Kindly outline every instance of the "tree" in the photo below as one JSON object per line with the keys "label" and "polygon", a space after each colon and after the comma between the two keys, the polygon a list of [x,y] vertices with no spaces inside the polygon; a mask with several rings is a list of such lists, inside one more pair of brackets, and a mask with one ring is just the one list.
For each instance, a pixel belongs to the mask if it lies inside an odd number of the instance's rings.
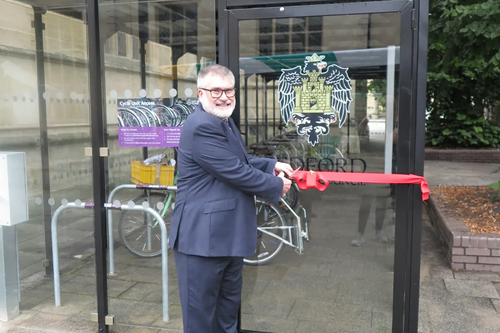
{"label": "tree", "polygon": [[384,113],[385,111],[386,113],[386,97],[387,93],[386,80],[384,79],[374,79],[369,81],[368,86],[368,91],[374,95],[374,98],[378,104],[382,107]]}
{"label": "tree", "polygon": [[500,147],[500,127],[490,120],[494,112],[500,105],[500,33],[500,0],[430,0],[428,71],[428,89],[427,100],[428,112],[426,140],[427,146],[442,148],[462,148],[473,147],[477,148]]}

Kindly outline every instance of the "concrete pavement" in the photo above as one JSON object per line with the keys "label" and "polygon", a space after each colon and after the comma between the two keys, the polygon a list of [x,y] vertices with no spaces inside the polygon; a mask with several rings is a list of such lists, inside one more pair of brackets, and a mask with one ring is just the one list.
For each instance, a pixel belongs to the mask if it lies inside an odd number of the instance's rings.
{"label": "concrete pavement", "polygon": [[[419,322],[419,333],[495,333],[500,332],[500,275],[489,272],[455,272],[451,270],[437,235],[432,228],[427,214],[424,209],[423,222],[420,311]],[[494,164],[464,163],[439,161],[425,161],[425,176],[431,188],[432,196],[432,186],[449,185],[486,186],[498,180],[500,174],[490,174],[498,166]]]}
{"label": "concrete pavement", "polygon": [[[318,333],[337,332],[364,333],[391,332],[392,280],[391,265],[395,248],[390,244],[381,244],[373,239],[373,216],[365,234],[366,242],[360,247],[352,247],[350,243],[356,234],[358,214],[361,201],[355,187],[331,187],[332,190],[321,194],[309,194],[317,206],[317,217],[311,222],[311,242],[306,244],[304,255],[300,256],[291,248],[285,248],[271,264],[259,268],[245,266],[243,294],[243,328],[287,333],[296,332]],[[43,236],[39,221],[34,220],[19,227],[21,282],[21,315],[8,323],[0,324],[0,332],[18,333],[31,332],[97,332],[97,326],[88,319],[96,307],[91,215],[89,211],[72,211],[61,218],[60,233],[62,299],[63,307],[55,309],[53,299],[52,279],[44,278],[39,266],[43,253]],[[491,273],[452,272],[424,209],[423,224],[419,333],[487,333],[500,332],[500,275]],[[115,316],[116,323],[110,330],[114,332],[139,333],[179,332],[182,328],[175,267],[170,259],[170,301],[171,321],[163,324],[161,317],[160,258],[145,260],[131,255],[117,243],[116,248],[116,267],[118,275],[109,279],[110,313]],[[431,187],[437,185],[486,185],[497,180],[497,174],[489,174],[497,165],[433,161],[426,161],[425,175]],[[390,237],[393,228],[389,204],[385,218],[385,229]],[[377,194],[387,190],[379,188],[372,191]]]}

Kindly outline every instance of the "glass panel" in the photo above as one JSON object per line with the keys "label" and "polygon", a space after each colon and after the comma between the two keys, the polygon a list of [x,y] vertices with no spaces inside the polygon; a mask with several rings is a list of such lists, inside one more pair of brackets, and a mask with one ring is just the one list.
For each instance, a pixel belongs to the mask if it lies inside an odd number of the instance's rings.
{"label": "glass panel", "polygon": [[[176,151],[171,147],[177,139],[175,135],[197,103],[196,79],[199,70],[216,59],[216,44],[215,1],[156,2],[139,0],[126,3],[104,2],[100,4],[102,43],[113,45],[119,36],[125,36],[127,55],[121,57],[117,51],[105,53],[105,88],[107,128],[109,152],[108,165],[109,184],[107,194],[122,184],[173,185],[175,181],[171,160],[176,158]],[[161,241],[166,238],[162,236],[159,222],[140,211],[114,211],[111,215],[113,238],[113,275],[109,276],[109,313],[115,316],[115,325],[125,332],[124,326],[137,326],[178,331],[183,330],[175,261],[169,250],[168,265],[169,322],[163,322]],[[134,189],[120,189],[110,200],[122,204],[148,205],[158,211],[169,227],[175,192],[158,189]],[[145,159],[157,155],[165,155],[161,172],[156,173],[156,166],[148,166],[141,164]],[[148,173],[148,168],[153,168],[153,172]]]}
{"label": "glass panel", "polygon": [[[393,140],[398,117],[398,90],[400,14],[376,14],[327,17],[307,17],[300,20],[275,20],[274,38],[251,38],[264,23],[257,21],[246,21],[240,25],[240,35],[245,37],[245,43],[240,43],[240,75],[241,127],[249,152],[257,156],[275,157],[307,170],[350,172],[395,172],[396,144]],[[259,229],[256,254],[248,259],[244,270],[242,312],[242,329],[275,332],[392,332],[394,237],[394,198],[391,186],[360,183],[332,182],[324,192],[313,190],[299,191],[296,187],[287,194],[286,201],[302,219],[300,225],[285,204],[271,205],[262,200],[257,205]],[[273,50],[272,54],[265,53],[261,50]]]}
{"label": "glass panel", "polygon": [[[15,189],[21,189],[27,186],[28,201],[19,204],[28,206],[29,219],[15,226],[2,227],[4,232],[17,231],[18,250],[20,290],[20,312],[36,314],[28,315],[23,322],[23,328],[28,331],[39,331],[41,327],[51,331],[89,330],[97,328],[88,319],[96,304],[96,290],[95,277],[90,273],[94,268],[93,215],[91,209],[85,209],[82,202],[92,202],[91,158],[85,156],[85,147],[90,147],[88,61],[87,46],[87,26],[83,19],[85,15],[85,1],[39,1],[35,2],[0,0],[0,92],[0,151],[25,153],[27,184],[18,179],[10,185]],[[59,208],[57,226],[61,300],[62,307],[55,307],[52,273],[51,236],[51,219]],[[7,287],[10,291],[19,292],[15,287],[17,281]],[[5,267],[10,276],[17,267]],[[5,185],[5,175],[0,175],[0,184]]]}

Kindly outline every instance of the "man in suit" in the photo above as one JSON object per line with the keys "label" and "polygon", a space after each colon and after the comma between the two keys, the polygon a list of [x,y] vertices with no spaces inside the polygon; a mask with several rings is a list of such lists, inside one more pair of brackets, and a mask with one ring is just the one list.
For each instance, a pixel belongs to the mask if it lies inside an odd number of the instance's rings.
{"label": "man in suit", "polygon": [[293,170],[290,165],[271,159],[253,157],[247,154],[239,131],[230,117],[235,107],[235,77],[228,68],[218,65],[210,65],[200,71],[197,79],[199,104],[184,124],[178,150],[178,189],[175,208],[172,215],[169,244],[173,251],[176,264],[185,333],[236,333],[238,309],[241,297],[243,258],[255,253],[257,238],[255,202],[255,194],[276,202],[290,188],[291,182],[283,176],[283,172],[290,175]]}

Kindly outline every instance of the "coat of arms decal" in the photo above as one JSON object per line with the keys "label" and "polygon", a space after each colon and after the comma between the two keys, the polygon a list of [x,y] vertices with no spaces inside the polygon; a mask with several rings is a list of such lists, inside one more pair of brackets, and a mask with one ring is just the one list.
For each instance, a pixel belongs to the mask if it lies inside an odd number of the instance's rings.
{"label": "coat of arms decal", "polygon": [[307,56],[303,70],[300,65],[290,69],[283,69],[278,82],[278,92],[281,114],[286,125],[291,121],[296,124],[298,135],[308,135],[308,142],[313,146],[319,143],[319,135],[328,135],[330,124],[337,122],[340,129],[347,119],[347,114],[350,110],[350,104],[352,100],[350,79],[348,75],[348,68],[343,68],[334,64],[327,67],[327,63],[322,61],[326,56],[319,56],[315,53],[311,56]]}

